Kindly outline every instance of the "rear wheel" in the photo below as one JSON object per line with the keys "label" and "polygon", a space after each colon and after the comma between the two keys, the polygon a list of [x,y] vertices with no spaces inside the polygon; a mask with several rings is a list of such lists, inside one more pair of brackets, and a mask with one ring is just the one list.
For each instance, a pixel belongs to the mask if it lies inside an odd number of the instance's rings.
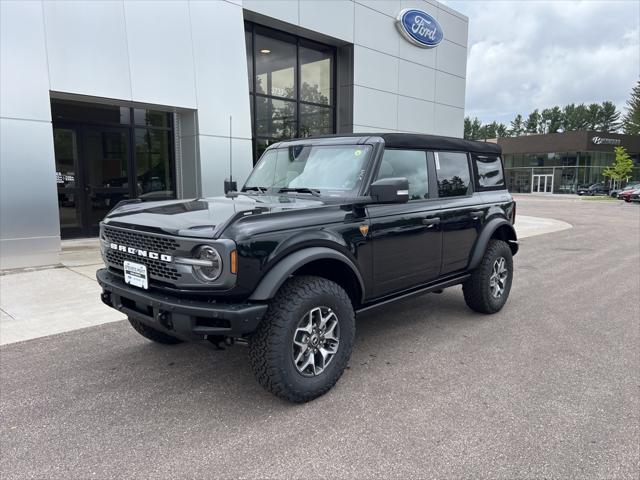
{"label": "rear wheel", "polygon": [[250,364],[258,381],[265,389],[279,397],[294,402],[306,402],[324,394],[338,381],[345,369],[351,353],[355,334],[355,320],[354,311],[349,297],[339,285],[324,278],[311,276],[300,276],[289,279],[281,288],[271,303],[265,316],[249,341]]}
{"label": "rear wheel", "polygon": [[159,331],[148,326],[131,317],[127,317],[131,325],[139,334],[148,339],[158,343],[169,345],[177,344],[183,342],[176,338]]}
{"label": "rear wheel", "polygon": [[475,311],[488,314],[495,313],[502,309],[508,298],[511,287],[513,275],[513,263],[511,250],[506,242],[499,240],[491,239],[481,263],[477,269],[473,271],[470,278],[463,285],[463,290],[465,301],[470,308]]}

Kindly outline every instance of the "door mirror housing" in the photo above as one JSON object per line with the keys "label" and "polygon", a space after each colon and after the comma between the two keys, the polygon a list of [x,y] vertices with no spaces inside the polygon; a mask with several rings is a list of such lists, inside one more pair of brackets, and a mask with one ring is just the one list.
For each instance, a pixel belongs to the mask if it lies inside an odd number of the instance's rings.
{"label": "door mirror housing", "polygon": [[403,177],[398,177],[394,178],[387,178],[378,180],[372,183],[369,190],[369,193],[374,203],[406,203],[409,199],[409,183],[407,178]]}

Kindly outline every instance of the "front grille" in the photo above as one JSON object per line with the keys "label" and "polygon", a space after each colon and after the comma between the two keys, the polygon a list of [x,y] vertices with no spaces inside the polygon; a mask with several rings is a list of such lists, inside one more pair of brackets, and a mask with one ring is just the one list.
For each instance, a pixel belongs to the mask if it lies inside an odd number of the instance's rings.
{"label": "front grille", "polygon": [[[154,236],[111,228],[105,226],[103,230],[103,235],[107,241],[122,245],[139,249],[152,251],[161,254],[165,254],[173,256],[179,245],[176,241],[170,238]],[[148,273],[151,278],[167,281],[175,281],[181,278],[181,274],[167,262],[112,249],[107,247],[105,253],[107,261],[113,266],[121,270],[123,269],[123,264],[125,260],[143,264],[147,267]]]}

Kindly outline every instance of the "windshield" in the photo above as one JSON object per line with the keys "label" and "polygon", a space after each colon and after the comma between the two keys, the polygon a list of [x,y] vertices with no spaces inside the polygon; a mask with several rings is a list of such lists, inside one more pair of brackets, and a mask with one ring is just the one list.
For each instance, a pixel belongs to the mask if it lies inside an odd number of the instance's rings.
{"label": "windshield", "polygon": [[300,145],[268,150],[264,153],[245,184],[242,191],[253,190],[261,191],[270,190],[301,191],[301,193],[318,193],[329,196],[356,196],[366,170],[371,147],[362,145],[318,146]]}

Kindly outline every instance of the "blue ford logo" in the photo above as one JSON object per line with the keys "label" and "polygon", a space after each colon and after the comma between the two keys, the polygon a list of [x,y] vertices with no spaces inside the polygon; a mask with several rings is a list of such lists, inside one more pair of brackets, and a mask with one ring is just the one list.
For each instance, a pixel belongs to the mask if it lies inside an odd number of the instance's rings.
{"label": "blue ford logo", "polygon": [[421,10],[415,9],[403,9],[398,15],[396,25],[401,34],[410,42],[422,48],[431,48],[437,46],[442,40],[444,35],[441,27],[437,21],[432,16]]}

